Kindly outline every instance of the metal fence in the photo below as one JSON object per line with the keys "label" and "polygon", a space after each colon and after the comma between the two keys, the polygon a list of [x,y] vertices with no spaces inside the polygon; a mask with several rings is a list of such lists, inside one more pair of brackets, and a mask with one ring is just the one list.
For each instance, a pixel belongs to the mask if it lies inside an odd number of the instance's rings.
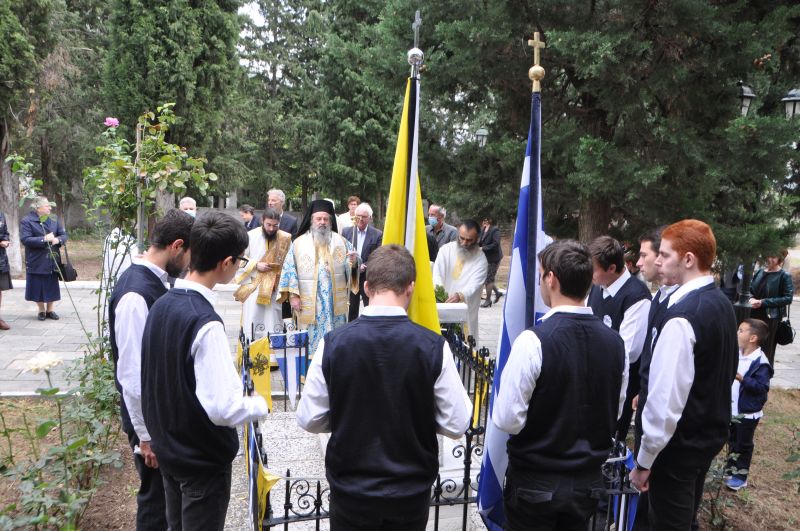
{"label": "metal fence", "polygon": [[[460,479],[436,477],[431,493],[431,520],[434,530],[439,530],[443,507],[460,508],[461,529],[466,530],[469,524],[470,505],[476,504],[478,479],[484,448],[484,442],[496,362],[486,348],[476,349],[472,336],[464,338],[458,327],[446,327],[442,331],[452,351],[463,384],[473,404],[473,413],[470,426],[462,439],[450,449],[452,456],[463,464],[463,474]],[[290,470],[286,470],[283,482],[284,492],[281,500],[267,493],[265,517],[261,527],[266,531],[274,528],[288,530],[291,523],[312,522],[320,530],[321,522],[328,518],[330,503],[330,489],[325,478],[293,477]],[[616,531],[629,530],[635,509],[636,491],[631,487],[628,477],[630,458],[624,444],[618,444],[612,457],[602,466],[608,500],[605,510],[592,518],[589,529],[594,529],[595,520],[605,519],[605,530],[613,521]],[[302,393],[303,376],[309,364],[307,342],[298,344],[301,348],[299,378],[296,393],[297,400]],[[277,350],[283,349],[284,358],[289,364],[292,357],[286,354],[290,341],[283,344],[278,341],[273,344]],[[283,400],[285,405],[289,399],[289,386],[284,386]],[[453,526],[454,519],[450,516],[448,525]]]}
{"label": "metal fence", "polygon": [[[484,348],[476,350],[473,338],[463,338],[459,332],[451,329],[443,329],[443,333],[453,353],[461,379],[474,405],[472,422],[463,439],[450,450],[453,457],[463,461],[463,477],[459,480],[438,476],[433,486],[431,496],[431,513],[434,529],[438,530],[442,508],[460,506],[462,529],[466,529],[469,521],[469,505],[476,503],[477,489],[477,472],[480,468],[492,381],[494,373],[494,360],[490,359],[488,350]],[[292,477],[290,469],[285,472],[283,497],[279,500],[268,493],[266,502],[267,510],[261,529],[288,529],[291,524],[301,522],[314,522],[316,529],[320,528],[321,522],[328,518],[330,491],[325,478]],[[288,386],[284,386],[284,405],[288,396]],[[302,358],[306,368],[309,362],[307,355]],[[298,399],[302,392],[302,384],[297,391]]]}

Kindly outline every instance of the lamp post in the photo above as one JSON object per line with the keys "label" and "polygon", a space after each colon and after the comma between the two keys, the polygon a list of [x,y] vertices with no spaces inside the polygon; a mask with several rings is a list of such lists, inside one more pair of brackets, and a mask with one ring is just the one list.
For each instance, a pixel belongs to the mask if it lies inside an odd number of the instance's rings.
{"label": "lamp post", "polygon": [[739,97],[741,105],[741,116],[746,117],[747,116],[751,102],[757,97],[753,90],[750,86],[740,81],[738,82],[739,88]]}
{"label": "lamp post", "polygon": [[[752,276],[751,270],[753,266],[752,262],[743,264],[742,279],[737,291],[737,299],[734,305],[735,314],[739,323],[750,316],[751,308],[749,301],[751,297],[750,291]],[[800,88],[796,88],[789,91],[782,100],[785,106],[785,112],[787,120],[791,120],[800,115]],[[741,116],[746,117],[752,101],[757,97],[751,87],[740,81],[739,84],[739,98],[740,102]]]}
{"label": "lamp post", "polygon": [[480,127],[475,133],[476,138],[477,142],[479,148],[484,148],[486,144],[488,136],[488,131],[485,127]]}
{"label": "lamp post", "polygon": [[783,101],[785,105],[786,118],[790,120],[796,116],[800,116],[800,87],[789,91],[785,97],[780,101]]}
{"label": "lamp post", "polygon": [[[751,295],[750,291],[752,276],[753,263],[747,258],[742,266],[742,278],[737,289],[737,298],[734,307],[737,323],[741,323],[745,319],[749,317],[752,308],[749,302]],[[750,86],[740,81],[738,82],[739,88],[739,96],[741,116],[746,117],[752,102],[756,97],[756,95]],[[738,275],[739,266],[737,263],[735,275]]]}

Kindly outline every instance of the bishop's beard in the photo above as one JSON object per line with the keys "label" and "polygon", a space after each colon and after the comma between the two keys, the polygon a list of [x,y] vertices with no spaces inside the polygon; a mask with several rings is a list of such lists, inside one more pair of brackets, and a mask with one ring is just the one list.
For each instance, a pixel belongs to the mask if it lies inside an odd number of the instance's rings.
{"label": "bishop's beard", "polygon": [[321,227],[312,227],[311,230],[312,238],[314,242],[316,247],[326,247],[326,248],[330,245],[332,232],[331,227],[326,225]]}

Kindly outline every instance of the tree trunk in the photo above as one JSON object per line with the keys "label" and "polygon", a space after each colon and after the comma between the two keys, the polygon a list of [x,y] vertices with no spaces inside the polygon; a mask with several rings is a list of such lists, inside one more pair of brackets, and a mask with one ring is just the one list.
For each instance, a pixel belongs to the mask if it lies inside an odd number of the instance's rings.
{"label": "tree trunk", "polygon": [[608,233],[608,224],[610,220],[611,209],[610,202],[604,196],[589,198],[583,198],[581,202],[579,218],[579,240],[587,244],[597,237]]}
{"label": "tree trunk", "polygon": [[160,218],[162,216],[170,209],[175,207],[175,197],[174,193],[158,192],[156,199],[156,210],[155,215]]}
{"label": "tree trunk", "polygon": [[0,210],[5,214],[9,232],[11,245],[6,249],[12,277],[19,276],[22,272],[22,254],[19,237],[19,184],[18,177],[12,172],[9,164],[5,162],[10,150],[10,137],[8,131],[7,123],[4,119],[0,131]]}

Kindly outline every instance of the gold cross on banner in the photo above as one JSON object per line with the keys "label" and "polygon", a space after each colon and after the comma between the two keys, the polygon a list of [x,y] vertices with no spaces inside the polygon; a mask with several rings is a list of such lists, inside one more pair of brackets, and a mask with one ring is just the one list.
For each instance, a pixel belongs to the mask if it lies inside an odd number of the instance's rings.
{"label": "gold cross on banner", "polygon": [[534,52],[533,65],[529,70],[529,77],[532,81],[532,92],[541,92],[540,82],[543,78],[545,74],[544,68],[540,66],[540,50],[546,47],[545,42],[540,40],[540,36],[539,32],[535,32],[533,38],[528,40],[528,45],[532,47]]}

